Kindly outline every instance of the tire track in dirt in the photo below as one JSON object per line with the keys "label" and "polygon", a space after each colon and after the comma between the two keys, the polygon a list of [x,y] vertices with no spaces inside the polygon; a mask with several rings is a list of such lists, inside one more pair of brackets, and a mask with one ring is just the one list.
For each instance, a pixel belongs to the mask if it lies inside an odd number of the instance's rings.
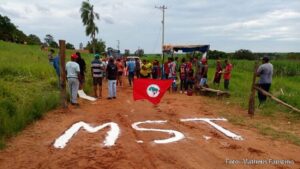
{"label": "tire track in dirt", "polygon": [[[155,158],[153,156],[148,150],[147,146],[144,144],[136,144],[139,145],[135,147],[139,147],[145,154],[143,154],[147,157],[149,164],[143,165],[146,166],[147,168],[157,168],[157,167],[155,163]],[[117,113],[117,116],[120,121],[120,123],[124,126],[126,127],[124,128],[130,129],[131,134],[133,135],[135,140],[140,140],[140,139],[137,133],[131,126],[131,124],[128,119],[119,113]],[[150,163],[150,167],[149,166]]]}

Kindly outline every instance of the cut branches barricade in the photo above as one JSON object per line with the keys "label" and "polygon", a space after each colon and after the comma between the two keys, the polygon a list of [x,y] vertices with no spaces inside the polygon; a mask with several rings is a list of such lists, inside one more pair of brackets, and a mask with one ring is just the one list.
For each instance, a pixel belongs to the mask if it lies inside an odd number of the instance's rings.
{"label": "cut branches barricade", "polygon": [[257,86],[254,86],[255,89],[259,91],[265,95],[269,97],[273,100],[280,104],[285,106],[291,109],[296,112],[300,113],[300,110],[299,109],[292,106],[288,104],[277,98],[268,92],[264,90]]}
{"label": "cut branches barricade", "polygon": [[217,94],[217,96],[221,96],[225,95],[226,96],[230,96],[230,93],[228,91],[224,91],[210,88],[205,87],[201,87],[200,90],[200,91],[205,92],[212,92]]}

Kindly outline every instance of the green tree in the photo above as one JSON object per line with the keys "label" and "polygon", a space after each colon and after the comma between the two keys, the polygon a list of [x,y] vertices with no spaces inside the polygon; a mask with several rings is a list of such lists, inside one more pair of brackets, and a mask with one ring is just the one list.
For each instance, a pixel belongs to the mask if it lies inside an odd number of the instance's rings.
{"label": "green tree", "polygon": [[74,45],[70,43],[66,43],[66,49],[75,49]]}
{"label": "green tree", "polygon": [[6,16],[4,16],[0,15],[0,40],[9,41],[14,41],[13,32],[18,29],[16,27],[13,23],[11,23],[10,19]]}
{"label": "green tree", "polygon": [[[99,19],[99,14],[95,12],[94,11],[94,6],[90,4],[89,0],[85,1],[83,1],[80,9],[82,21],[84,26],[86,26],[86,35],[91,37],[93,42],[96,42],[95,37],[99,30],[94,21],[95,19]],[[96,44],[93,43],[93,52],[95,55],[95,52]]]}
{"label": "green tree", "polygon": [[214,50],[211,51],[210,49],[208,53],[208,58],[211,59],[224,58],[228,58],[228,54],[222,51]]}
{"label": "green tree", "polygon": [[144,50],[143,49],[139,49],[135,51],[135,55],[141,57],[144,55]]}
{"label": "green tree", "polygon": [[29,45],[40,45],[41,43],[41,41],[39,37],[33,34],[30,34],[27,39],[27,41]]}
{"label": "green tree", "polygon": [[59,46],[57,42],[53,41],[52,41],[49,46],[53,48],[58,48]]}
{"label": "green tree", "polygon": [[129,49],[125,49],[124,55],[127,56],[131,55],[130,54],[130,50]]}
{"label": "green tree", "polygon": [[23,43],[27,41],[27,36],[12,23],[11,23],[10,19],[6,16],[4,16],[0,15],[0,40],[15,42],[19,43]]}
{"label": "green tree", "polygon": [[87,45],[85,49],[89,50],[90,53],[100,53],[105,52],[106,46],[105,42],[101,39],[97,40],[99,39],[94,39],[94,41],[92,42],[88,42]]}
{"label": "green tree", "polygon": [[49,47],[50,45],[54,40],[54,37],[50,34],[47,34],[44,39],[45,42]]}
{"label": "green tree", "polygon": [[233,58],[238,59],[254,60],[256,59],[256,56],[249,50],[245,49],[241,49],[237,51],[233,54]]}
{"label": "green tree", "polygon": [[13,38],[13,42],[19,43],[23,43],[22,44],[27,41],[27,37],[21,30],[17,29],[15,30],[14,30],[12,34]]}
{"label": "green tree", "polygon": [[53,48],[58,48],[59,47],[58,43],[54,40],[54,38],[51,34],[47,34],[44,39],[45,43],[49,46]]}

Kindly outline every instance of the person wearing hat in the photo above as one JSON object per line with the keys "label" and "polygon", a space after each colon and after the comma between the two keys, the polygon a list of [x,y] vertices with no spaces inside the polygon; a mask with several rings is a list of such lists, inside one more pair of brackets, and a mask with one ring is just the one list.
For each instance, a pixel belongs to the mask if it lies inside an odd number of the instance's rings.
{"label": "person wearing hat", "polygon": [[80,72],[80,68],[78,63],[76,63],[76,61],[78,57],[76,54],[72,54],[71,57],[71,61],[68,61],[66,64],[66,69],[65,67],[67,74],[67,79],[70,91],[70,101],[72,105],[79,105],[77,101],[77,95],[79,87],[79,83],[78,76]]}
{"label": "person wearing hat", "polygon": [[104,76],[105,68],[105,64],[100,60],[98,59],[100,58],[99,54],[95,54],[95,58],[91,63],[91,72],[93,80],[93,84],[94,94],[96,98],[101,98],[102,96],[102,81]]}
{"label": "person wearing hat", "polygon": [[[269,58],[268,56],[264,56],[262,60],[262,64],[258,67],[256,74],[260,78],[258,83],[259,87],[268,92],[269,92],[271,86],[272,80],[273,70],[273,66],[270,62],[269,64]],[[266,96],[262,93],[259,90],[258,92],[259,104],[261,105],[262,103],[266,101]]]}

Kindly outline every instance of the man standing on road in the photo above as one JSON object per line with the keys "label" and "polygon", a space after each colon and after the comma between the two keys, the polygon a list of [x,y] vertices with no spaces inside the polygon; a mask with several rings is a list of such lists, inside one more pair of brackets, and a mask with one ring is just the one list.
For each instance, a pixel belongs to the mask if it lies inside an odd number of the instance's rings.
{"label": "man standing on road", "polygon": [[93,80],[93,84],[94,94],[96,98],[101,98],[102,96],[102,85],[103,77],[105,69],[105,64],[101,61],[98,59],[100,58],[99,54],[95,54],[95,58],[91,63],[91,72]]}
{"label": "man standing on road", "polygon": [[129,84],[131,87],[132,82],[134,78],[135,68],[136,64],[134,59],[130,59],[127,63],[127,65],[126,63],[128,70],[128,74],[129,72],[128,77]]}
{"label": "man standing on road", "polygon": [[79,87],[79,82],[78,77],[80,72],[80,68],[78,63],[76,63],[76,59],[79,57],[75,54],[72,54],[71,57],[71,61],[68,61],[66,64],[67,79],[70,91],[70,101],[72,105],[79,105],[77,101],[77,95]]}
{"label": "man standing on road", "polygon": [[86,64],[84,60],[81,56],[80,52],[76,52],[76,54],[78,57],[76,61],[79,65],[80,69],[79,79],[78,77],[78,79],[80,84],[79,85],[79,89],[82,90],[83,90],[83,85],[85,81],[85,80]]}
{"label": "man standing on road", "polygon": [[106,99],[116,99],[116,82],[118,71],[117,66],[114,62],[114,59],[112,58],[110,58],[108,63],[106,71],[108,73],[106,73],[108,81],[108,98]]}
{"label": "man standing on road", "polygon": [[[256,75],[260,77],[259,81],[258,83],[259,87],[268,92],[269,92],[271,86],[272,80],[273,70],[273,66],[270,62],[269,64],[269,58],[266,56],[264,56],[262,60],[262,65],[259,66],[257,70]],[[259,103],[260,105],[266,101],[266,99],[267,99],[265,95],[259,91],[258,92]]]}

